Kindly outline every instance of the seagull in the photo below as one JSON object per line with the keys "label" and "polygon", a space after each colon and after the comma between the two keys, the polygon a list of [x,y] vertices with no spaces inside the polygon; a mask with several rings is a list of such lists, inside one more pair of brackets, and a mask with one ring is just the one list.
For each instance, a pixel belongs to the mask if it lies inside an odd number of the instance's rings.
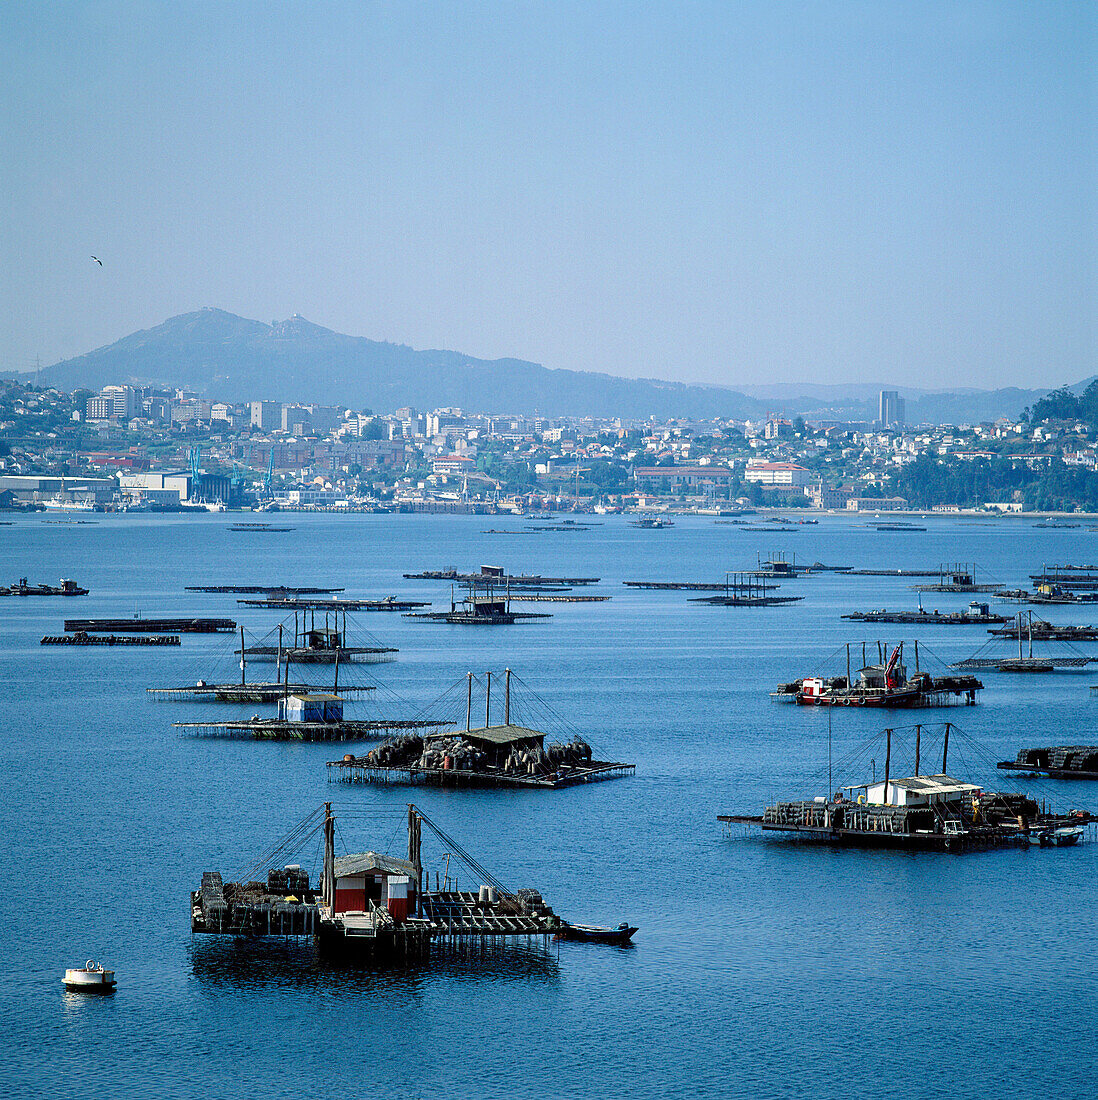
{"label": "seagull", "polygon": [[101,260],[97,257],[93,255],[91,257],[95,262],[101,266],[103,266]]}

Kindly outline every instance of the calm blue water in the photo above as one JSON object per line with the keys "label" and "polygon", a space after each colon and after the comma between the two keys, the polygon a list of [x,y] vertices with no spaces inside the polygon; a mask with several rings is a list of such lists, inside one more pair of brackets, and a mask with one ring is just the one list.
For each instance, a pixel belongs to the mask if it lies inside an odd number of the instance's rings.
{"label": "calm blue water", "polygon": [[[232,534],[228,518],[101,517],[93,527],[23,518],[0,530],[1,579],[74,577],[93,590],[86,600],[11,599],[0,602],[0,754],[8,969],[0,996],[8,1041],[0,1094],[300,1097],[303,1093],[421,1097],[830,1096],[875,1086],[929,1098],[987,1091],[1075,1098],[1093,1094],[1097,1008],[1093,945],[1098,847],[953,856],[838,852],[722,831],[717,812],[759,812],[769,798],[827,794],[827,714],[771,704],[774,683],[816,671],[844,640],[878,636],[838,619],[844,609],[916,606],[906,580],[821,575],[786,585],[805,602],[767,610],[691,606],[683,593],[634,593],[621,579],[713,579],[772,550],[796,551],[798,560],[899,568],[972,560],[986,578],[1015,586],[1044,562],[1098,560],[1098,533],[928,520],[928,533],[880,534],[841,517],[789,534],[754,534],[693,517],[666,531],[636,531],[618,516],[588,533],[501,536],[482,533],[523,521],[480,517],[288,516],[293,533]],[[183,593],[189,583],[334,583],[354,594],[449,597],[448,587],[401,580],[404,571],[488,563],[548,574],[601,575],[610,603],[557,607],[546,622],[477,632],[374,613],[354,620],[401,651],[397,662],[353,671],[383,686],[358,713],[420,711],[467,672],[510,667],[604,757],[636,761],[636,777],[561,792],[453,792],[328,785],[324,763],[343,748],[182,739],[170,721],[230,713],[232,708],[148,703],[145,687],[235,676],[226,637],[189,637],[175,650],[40,648],[66,615],[232,615],[258,636],[278,622],[278,611],[237,610],[234,597]],[[324,799],[335,799],[342,845],[403,853],[405,803],[414,799],[510,886],[537,885],[557,911],[577,920],[641,926],[632,951],[577,945],[376,973],[318,967],[309,948],[264,951],[190,936],[188,894],[205,868],[238,871]],[[1096,741],[1089,674],[1023,678],[989,676],[979,707],[918,713],[919,720],[954,719],[965,733],[951,741],[950,772],[1002,786],[985,761],[1012,757],[1022,744]],[[886,723],[911,717],[840,713],[832,725],[833,786],[865,779],[880,747],[844,772],[838,767]],[[93,955],[116,967],[121,987],[112,999],[79,999],[61,991],[61,971]],[[923,628],[919,642],[945,662],[967,655],[986,639],[981,628]],[[1040,797],[1098,808],[1098,786],[1046,782],[1029,786]],[[1054,621],[1092,622],[1094,615],[1050,608]],[[966,597],[932,596],[927,607],[963,608]],[[437,868],[441,849],[425,837],[425,862]],[[530,702],[516,717],[541,718]]]}

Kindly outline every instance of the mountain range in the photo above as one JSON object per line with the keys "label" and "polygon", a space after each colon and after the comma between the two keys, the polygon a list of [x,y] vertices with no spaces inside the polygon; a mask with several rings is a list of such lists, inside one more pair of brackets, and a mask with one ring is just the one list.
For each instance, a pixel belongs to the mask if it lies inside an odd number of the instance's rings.
{"label": "mountain range", "polygon": [[968,423],[1016,415],[1048,391],[1013,389],[934,392],[895,386],[793,384],[734,388],[643,379],[628,379],[600,373],[555,369],[519,359],[484,360],[448,350],[417,350],[407,346],[340,334],[296,316],[270,325],[212,307],[177,316],[83,355],[59,362],[38,372],[38,383],[69,390],[124,383],[182,388],[230,402],[258,399],[336,405],[385,413],[406,405],[424,409],[451,407],[502,414],[644,418],[760,418],[769,412],[872,420],[879,388],[896,389],[907,397],[907,423]]}

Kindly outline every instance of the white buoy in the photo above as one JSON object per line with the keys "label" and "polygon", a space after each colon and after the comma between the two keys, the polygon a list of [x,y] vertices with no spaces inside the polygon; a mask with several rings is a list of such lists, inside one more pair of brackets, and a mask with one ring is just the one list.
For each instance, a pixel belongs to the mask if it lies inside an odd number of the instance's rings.
{"label": "white buoy", "polygon": [[67,969],[63,981],[67,990],[72,992],[95,993],[105,993],[112,992],[116,985],[115,972],[104,968],[94,960],[88,959],[83,968]]}

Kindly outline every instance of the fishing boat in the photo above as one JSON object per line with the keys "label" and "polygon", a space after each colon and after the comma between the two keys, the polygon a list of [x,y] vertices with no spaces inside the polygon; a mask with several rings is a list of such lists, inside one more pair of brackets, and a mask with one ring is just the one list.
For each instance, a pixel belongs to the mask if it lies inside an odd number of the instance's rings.
{"label": "fishing boat", "polygon": [[667,517],[655,515],[642,515],[636,520],[631,522],[631,526],[644,529],[660,529],[674,527],[674,522]]}
{"label": "fishing boat", "polygon": [[639,929],[623,922],[615,928],[611,928],[573,923],[563,920],[557,934],[557,939],[595,943],[601,943],[622,946],[630,944],[633,936]]}
{"label": "fishing boat", "polygon": [[[856,679],[852,679],[850,669],[851,657],[850,645],[846,647],[847,672],[845,676],[813,676],[779,686],[770,696],[777,701],[791,701],[803,706],[844,706],[890,708],[908,708],[975,704],[977,691],[983,688],[982,682],[970,675],[934,677],[918,669],[918,647],[915,643],[916,672],[909,677],[907,668],[901,661],[904,642],[896,645],[888,659],[884,659],[885,648],[878,642],[879,660],[878,664],[865,664],[858,670]],[[865,646],[861,657],[865,661]]]}
{"label": "fishing boat", "polygon": [[89,590],[80,586],[74,580],[62,578],[59,586],[40,584],[33,585],[28,583],[28,578],[24,577],[10,587],[7,593],[17,596],[64,596],[68,597],[88,595]]}

